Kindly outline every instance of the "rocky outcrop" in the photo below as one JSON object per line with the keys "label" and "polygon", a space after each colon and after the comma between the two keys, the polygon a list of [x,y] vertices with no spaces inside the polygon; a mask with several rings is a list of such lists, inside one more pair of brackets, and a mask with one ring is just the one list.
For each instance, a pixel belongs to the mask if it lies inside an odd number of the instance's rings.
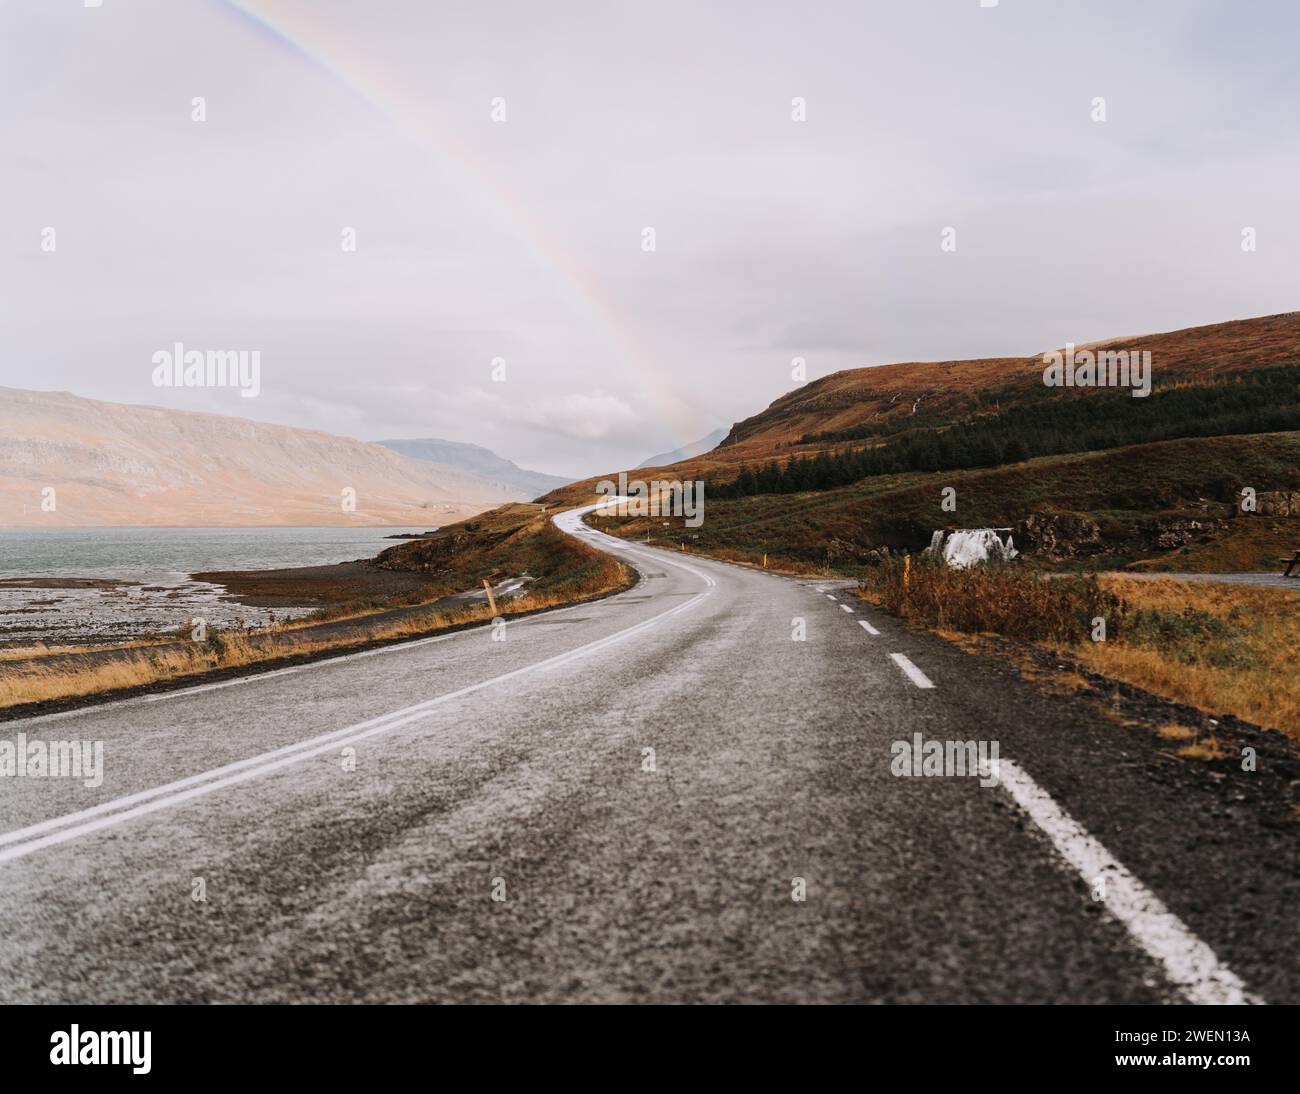
{"label": "rocky outcrop", "polygon": [[1256,510],[1260,515],[1281,516],[1300,516],[1300,491],[1271,491],[1258,493]]}
{"label": "rocky outcrop", "polygon": [[1153,523],[1154,545],[1161,550],[1171,550],[1183,547],[1202,540],[1222,527],[1222,522],[1198,519],[1173,519],[1157,518]]}
{"label": "rocky outcrop", "polygon": [[833,537],[825,542],[826,560],[831,563],[852,564],[875,564],[882,561],[882,555],[887,556],[889,552],[889,547],[873,548],[849,540]]}
{"label": "rocky outcrop", "polygon": [[889,561],[892,556],[890,547],[886,545],[867,549],[863,555],[862,560],[866,565],[873,566],[879,566],[884,564]]}
{"label": "rocky outcrop", "polygon": [[1014,529],[1014,538],[1024,552],[1047,559],[1056,561],[1096,555],[1106,549],[1100,526],[1095,520],[1078,514],[1059,513],[1055,514],[1034,514],[1019,522]]}
{"label": "rocky outcrop", "polygon": [[1069,513],[1032,515],[1015,526],[1017,543],[1025,553],[1052,562],[1084,559],[1111,553],[1137,553],[1173,551],[1201,542],[1225,530],[1229,523],[1226,516],[1215,514],[1208,503],[1202,510],[1151,515],[1127,522],[1108,520],[1100,522],[1085,515]]}

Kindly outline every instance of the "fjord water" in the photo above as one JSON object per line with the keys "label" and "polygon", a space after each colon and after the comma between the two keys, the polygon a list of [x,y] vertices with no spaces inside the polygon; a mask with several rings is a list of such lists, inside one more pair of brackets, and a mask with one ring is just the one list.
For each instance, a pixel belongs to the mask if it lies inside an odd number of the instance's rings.
{"label": "fjord water", "polygon": [[429,529],[382,527],[162,528],[106,528],[37,530],[0,528],[0,577],[60,576],[103,577],[149,580],[160,574],[184,575],[207,570],[268,569],[329,564],[372,556],[393,543],[387,536]]}
{"label": "fjord water", "polygon": [[[252,609],[225,601],[221,587],[192,580],[191,573],[213,570],[244,570],[323,565],[371,557],[394,542],[389,536],[428,529],[377,527],[172,528],[0,529],[0,646],[117,640],[180,627],[199,615],[215,626],[253,625],[303,614],[306,609]],[[97,579],[101,584],[87,588],[59,587],[55,581],[39,585],[39,578]]]}

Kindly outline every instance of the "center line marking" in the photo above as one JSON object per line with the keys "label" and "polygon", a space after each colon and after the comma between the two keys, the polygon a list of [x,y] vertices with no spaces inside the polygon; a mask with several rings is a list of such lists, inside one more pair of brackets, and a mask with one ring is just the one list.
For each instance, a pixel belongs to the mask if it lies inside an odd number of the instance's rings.
{"label": "center line marking", "polygon": [[853,608],[847,605],[841,604],[840,607],[845,611],[850,613],[855,612]]}
{"label": "center line marking", "polygon": [[904,655],[900,653],[891,653],[890,656],[909,678],[918,688],[927,689],[933,688],[934,684],[928,679],[922,671],[918,668]]}
{"label": "center line marking", "polygon": [[879,635],[880,633],[877,629],[872,626],[872,624],[864,620],[859,621],[859,623],[870,635]]}
{"label": "center line marking", "polygon": [[826,594],[828,598],[834,601],[838,599],[834,596],[830,594]]}

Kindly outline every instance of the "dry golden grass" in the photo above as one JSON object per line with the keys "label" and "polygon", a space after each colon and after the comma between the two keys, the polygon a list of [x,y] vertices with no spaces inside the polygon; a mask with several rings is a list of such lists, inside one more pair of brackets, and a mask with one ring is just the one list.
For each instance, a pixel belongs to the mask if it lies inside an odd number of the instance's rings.
{"label": "dry golden grass", "polygon": [[146,647],[140,647],[140,656],[126,660],[51,665],[37,664],[0,671],[0,708],[79,695],[98,694],[231,666],[251,663],[254,659],[245,640],[227,639],[222,649],[196,643],[193,648],[151,651]]}
{"label": "dry golden grass", "polygon": [[1126,727],[1138,727],[1144,724],[1138,720],[1127,716],[1113,707],[1103,702],[1096,702],[1093,707],[1101,716],[1118,725]]}
{"label": "dry golden grass", "polygon": [[[1032,573],[990,567],[958,571],[922,565],[911,567],[905,587],[896,568],[877,571],[858,592],[861,597],[928,626],[970,648],[978,646],[980,633],[1023,639],[1060,650],[1082,668],[1212,714],[1227,714],[1300,737],[1300,673],[1296,672],[1300,642],[1300,590],[1104,575],[1095,581],[1071,578],[1042,581]],[[1016,660],[1025,678],[1064,689],[1086,689],[1091,685],[1075,672],[1041,672],[1024,658]],[[1095,614],[1107,618],[1108,640],[1091,642],[1089,621]],[[1181,726],[1165,726],[1160,735],[1172,740],[1183,739]]]}
{"label": "dry golden grass", "polygon": [[[1229,714],[1300,737],[1300,675],[1295,671],[1300,647],[1300,591],[1235,585],[1105,577],[1102,584],[1126,603],[1131,612],[1148,611],[1176,624],[1155,635],[1142,627],[1137,634],[1121,635],[1115,641],[1078,643],[1070,652],[1087,668],[1211,713]],[[1179,622],[1189,621],[1180,632]]]}
{"label": "dry golden grass", "polygon": [[1091,685],[1084,677],[1077,673],[1068,671],[1060,671],[1053,676],[1053,683],[1061,692],[1085,691],[1090,689]]}
{"label": "dry golden grass", "polygon": [[1151,572],[1170,571],[1216,573],[1260,571],[1281,572],[1283,558],[1289,558],[1300,545],[1300,517],[1255,516],[1231,520],[1226,531],[1207,540],[1136,563],[1132,568]]}
{"label": "dry golden grass", "polygon": [[1179,749],[1177,754],[1181,757],[1204,760],[1218,760],[1226,757],[1227,753],[1220,745],[1217,738],[1211,737],[1204,741],[1191,744]]}
{"label": "dry golden grass", "polygon": [[981,566],[964,569],[948,566],[932,558],[906,557],[902,560],[893,559],[868,571],[859,588],[862,596],[896,614],[933,628],[978,634],[991,633],[1013,638],[1071,642],[1088,633],[1094,617],[1111,615],[1119,605],[1093,578],[1073,576],[1048,581],[1035,571],[1015,566]]}

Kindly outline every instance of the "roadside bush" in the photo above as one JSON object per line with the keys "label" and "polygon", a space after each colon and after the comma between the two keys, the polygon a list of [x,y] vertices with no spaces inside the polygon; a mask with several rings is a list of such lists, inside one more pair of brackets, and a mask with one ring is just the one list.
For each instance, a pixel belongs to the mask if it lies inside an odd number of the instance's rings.
{"label": "roadside bush", "polygon": [[1105,618],[1109,639],[1121,629],[1126,610],[1122,600],[1103,589],[1094,576],[1065,576],[1048,579],[1028,569],[1005,565],[978,565],[960,570],[928,557],[910,559],[891,559],[864,578],[860,586],[868,597],[899,616],[941,629],[974,633],[992,633],[1025,640],[1055,640],[1071,644],[1089,638],[1095,617]]}
{"label": "roadside bush", "polygon": [[1226,619],[1206,611],[1187,607],[1176,612],[1154,608],[1140,608],[1131,614],[1124,629],[1125,639],[1131,645],[1155,649],[1184,664],[1211,666],[1217,668],[1249,668],[1254,656],[1243,640],[1248,631],[1232,618]]}

